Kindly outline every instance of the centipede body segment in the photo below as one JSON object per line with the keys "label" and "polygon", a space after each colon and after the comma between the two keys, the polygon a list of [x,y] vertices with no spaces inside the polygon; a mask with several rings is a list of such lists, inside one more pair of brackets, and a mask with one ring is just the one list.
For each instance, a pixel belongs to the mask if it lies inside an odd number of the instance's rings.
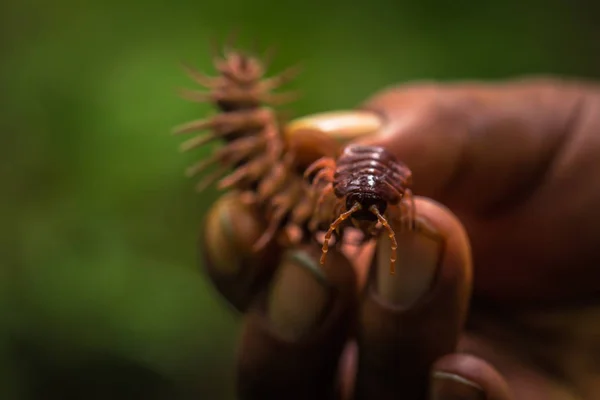
{"label": "centipede body segment", "polygon": [[[391,274],[395,272],[396,251],[397,245],[394,232],[385,215],[390,215],[389,209],[396,205],[396,212],[392,217],[405,221],[405,226],[410,229],[414,223],[414,208],[410,186],[412,182],[412,172],[383,147],[352,145],[348,145],[338,159],[324,158],[317,161],[306,170],[305,177],[312,179],[313,188],[321,193],[317,204],[323,203],[328,198],[337,200],[334,218],[324,238],[321,263],[324,263],[331,235],[348,219],[368,237],[377,235],[377,224],[388,232],[392,248],[390,263]],[[403,216],[398,207],[404,199],[408,200],[409,212]]]}
{"label": "centipede body segment", "polygon": [[187,152],[197,149],[213,141],[223,141],[224,145],[186,170],[187,177],[203,176],[196,186],[197,191],[202,192],[216,182],[219,190],[239,190],[247,203],[252,203],[262,210],[269,226],[254,246],[257,251],[283,231],[294,230],[302,234],[295,240],[301,240],[309,234],[307,226],[313,215],[314,203],[310,187],[297,169],[298,155],[285,139],[282,130],[282,115],[275,110],[275,106],[294,100],[296,94],[272,92],[292,80],[300,70],[293,66],[275,77],[266,77],[266,67],[258,58],[227,46],[224,52],[215,54],[213,62],[218,74],[214,77],[208,76],[189,66],[184,66],[193,81],[208,90],[203,92],[186,90],[181,94],[190,101],[211,103],[218,112],[211,117],[188,122],[174,129],[174,134],[191,134],[204,130],[208,133],[198,134],[181,144],[181,150]]}

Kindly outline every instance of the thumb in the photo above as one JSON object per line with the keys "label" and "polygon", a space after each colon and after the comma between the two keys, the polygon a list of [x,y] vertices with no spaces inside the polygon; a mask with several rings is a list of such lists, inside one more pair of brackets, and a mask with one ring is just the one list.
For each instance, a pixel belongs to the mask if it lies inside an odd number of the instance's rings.
{"label": "thumb", "polygon": [[584,86],[577,83],[536,79],[500,83],[417,84],[384,90],[367,101],[361,108],[375,112],[383,117],[385,127],[373,136],[360,138],[359,143],[384,147],[391,151],[413,171],[415,194],[433,198],[454,208],[458,207],[475,212],[495,211],[507,199],[513,199],[532,189],[555,159],[580,109]]}

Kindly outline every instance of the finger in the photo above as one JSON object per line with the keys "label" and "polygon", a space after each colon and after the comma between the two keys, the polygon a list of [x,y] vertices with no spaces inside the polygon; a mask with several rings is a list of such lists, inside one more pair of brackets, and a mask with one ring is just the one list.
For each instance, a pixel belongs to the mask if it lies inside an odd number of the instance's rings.
{"label": "finger", "polygon": [[333,249],[328,253],[325,265],[318,265],[322,250],[314,244],[285,252],[270,288],[259,299],[246,317],[242,333],[238,358],[238,391],[241,399],[333,399],[338,362],[344,345],[348,337],[356,306],[355,274],[349,261]]}
{"label": "finger", "polygon": [[215,202],[208,212],[204,223],[202,237],[200,241],[200,250],[204,261],[203,265],[209,277],[217,289],[237,310],[244,311],[248,306],[254,297],[267,283],[278,262],[281,250],[273,241],[259,252],[255,252],[252,248],[266,228],[266,224],[256,209],[244,203],[237,193],[232,192],[225,195]]}
{"label": "finger", "polygon": [[452,354],[442,358],[436,362],[432,369],[429,400],[513,400],[514,398],[505,380],[496,369],[486,362],[474,356],[463,354]]}
{"label": "finger", "polygon": [[541,175],[557,156],[569,130],[581,109],[586,92],[583,85],[571,82],[532,79],[498,84],[480,83],[442,84],[422,84],[389,89],[378,94],[364,104],[363,108],[377,112],[385,118],[385,127],[378,134],[363,138],[358,142],[387,147],[410,167],[415,177],[414,187],[417,194],[433,198],[451,206],[482,212],[489,211],[499,206],[502,199],[515,199],[539,183]]}
{"label": "finger", "polygon": [[600,270],[595,267],[600,261],[595,242],[600,232],[599,218],[600,186],[591,184],[588,177],[600,173],[600,164],[596,160],[600,145],[596,133],[600,124],[600,92],[597,84],[553,80],[529,79],[499,83],[421,84],[386,90],[365,103],[365,108],[378,111],[386,120],[380,132],[358,142],[387,147],[410,167],[414,175],[414,193],[439,200],[461,218],[472,239],[474,260],[479,269],[474,290],[491,301],[523,305],[535,302],[550,305],[570,300],[579,301],[597,297]]}
{"label": "finger", "polygon": [[[429,199],[416,198],[417,230],[412,232],[397,233],[398,249],[397,272],[392,276],[389,271],[390,242],[385,234],[379,239],[374,263],[359,314],[357,341],[359,349],[358,366],[355,389],[356,399],[391,399],[400,396],[407,399],[419,399],[424,397],[432,364],[440,357],[453,352],[464,323],[471,289],[472,269],[469,242],[461,223],[445,208]],[[398,222],[394,222],[394,231],[399,232]]]}

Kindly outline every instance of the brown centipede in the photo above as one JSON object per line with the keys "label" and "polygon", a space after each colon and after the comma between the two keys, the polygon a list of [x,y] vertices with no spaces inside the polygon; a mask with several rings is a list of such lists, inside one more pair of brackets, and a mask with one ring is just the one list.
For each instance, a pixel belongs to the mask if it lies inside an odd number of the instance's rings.
{"label": "brown centipede", "polygon": [[[208,130],[208,134],[195,136],[181,144],[181,151],[190,151],[216,140],[223,140],[226,144],[214,152],[209,158],[201,160],[187,169],[187,177],[193,177],[216,165],[215,171],[208,174],[195,186],[198,192],[202,191],[218,181],[217,188],[223,190],[237,190],[243,193],[244,199],[260,208],[267,219],[268,227],[255,246],[255,250],[261,249],[276,236],[281,236],[285,243],[303,240],[310,235],[309,225],[313,217],[315,200],[309,184],[304,180],[302,174],[305,167],[320,156],[334,153],[338,148],[337,143],[327,139],[325,135],[286,135],[281,116],[273,107],[292,100],[296,97],[288,93],[272,93],[276,89],[292,80],[300,70],[296,67],[289,68],[277,76],[266,78],[266,72],[269,62],[262,63],[258,57],[233,49],[230,43],[223,52],[213,52],[213,63],[219,75],[210,77],[189,66],[183,65],[191,78],[198,84],[208,89],[208,92],[184,91],[182,96],[194,102],[207,102],[213,104],[217,111],[216,115],[184,124],[174,129],[175,135]],[[290,231],[297,233],[293,240]],[[296,146],[291,138],[298,138]]]}
{"label": "brown centipede", "polygon": [[323,240],[321,263],[324,263],[330,239],[333,233],[343,227],[347,220],[352,221],[353,225],[361,230],[367,239],[378,236],[381,229],[386,229],[391,240],[390,272],[395,274],[395,266],[397,245],[394,232],[387,219],[401,220],[403,228],[414,229],[414,201],[410,188],[412,181],[412,174],[409,168],[398,160],[385,148],[352,144],[347,146],[337,160],[326,156],[316,161],[305,171],[305,177],[311,179],[315,192],[321,192],[316,205],[317,209],[327,200],[334,203],[333,213],[323,215],[328,221],[332,220]]}

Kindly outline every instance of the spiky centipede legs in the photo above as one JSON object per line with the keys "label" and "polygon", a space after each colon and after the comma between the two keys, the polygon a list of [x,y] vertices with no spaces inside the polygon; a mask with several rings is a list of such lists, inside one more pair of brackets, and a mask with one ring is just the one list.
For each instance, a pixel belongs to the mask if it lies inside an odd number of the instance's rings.
{"label": "spiky centipede legs", "polygon": [[192,121],[175,128],[174,134],[186,134],[206,130],[210,132],[192,137],[181,145],[181,151],[191,151],[218,139],[226,143],[206,159],[187,168],[187,176],[195,176],[214,166],[216,171],[208,173],[197,185],[197,190],[201,191],[218,181],[217,187],[222,190],[232,189],[239,190],[243,203],[255,205],[266,217],[268,228],[256,244],[257,249],[263,246],[283,229],[298,227],[306,236],[308,222],[313,214],[314,202],[310,189],[295,166],[291,149],[287,148],[281,130],[283,115],[270,107],[290,101],[298,97],[296,93],[272,93],[277,89],[295,78],[300,70],[299,66],[292,67],[273,77],[265,77],[268,61],[262,63],[259,58],[233,49],[233,42],[229,42],[223,52],[214,48],[212,60],[218,76],[211,77],[187,65],[183,66],[192,80],[205,90],[182,90],[182,96],[194,102],[211,103],[217,110],[217,114],[209,118]]}

